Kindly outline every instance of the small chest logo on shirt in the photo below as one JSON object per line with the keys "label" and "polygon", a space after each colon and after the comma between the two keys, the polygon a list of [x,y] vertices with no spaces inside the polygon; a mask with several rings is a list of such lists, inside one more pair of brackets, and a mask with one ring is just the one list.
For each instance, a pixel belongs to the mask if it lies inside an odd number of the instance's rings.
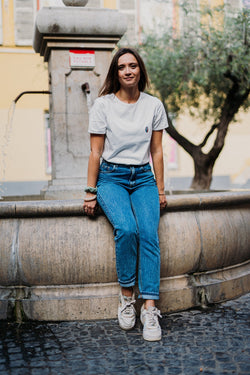
{"label": "small chest logo on shirt", "polygon": [[146,125],[145,130],[145,132],[148,133],[149,129]]}

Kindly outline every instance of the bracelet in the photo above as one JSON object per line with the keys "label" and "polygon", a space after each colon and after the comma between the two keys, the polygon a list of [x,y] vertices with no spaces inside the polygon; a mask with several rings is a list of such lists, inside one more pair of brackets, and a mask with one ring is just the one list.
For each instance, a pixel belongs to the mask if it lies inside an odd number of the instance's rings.
{"label": "bracelet", "polygon": [[87,186],[84,190],[85,192],[90,193],[96,194],[97,192],[97,188],[89,187]]}
{"label": "bracelet", "polygon": [[159,192],[159,196],[160,195],[165,195],[165,193],[161,193],[161,194]]}
{"label": "bracelet", "polygon": [[95,196],[87,198],[84,198],[84,201],[87,202],[92,201],[97,199],[96,194]]}

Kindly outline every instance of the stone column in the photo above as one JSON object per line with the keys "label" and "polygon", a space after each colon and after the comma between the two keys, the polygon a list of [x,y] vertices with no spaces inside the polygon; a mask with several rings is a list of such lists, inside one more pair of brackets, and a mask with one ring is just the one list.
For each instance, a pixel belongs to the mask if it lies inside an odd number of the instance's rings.
{"label": "stone column", "polygon": [[[89,153],[88,114],[87,98],[81,86],[88,81],[92,102],[97,96],[100,88],[106,76],[111,59],[111,54],[117,43],[126,30],[126,18],[116,10],[87,8],[76,6],[70,7],[44,7],[38,13],[36,20],[33,46],[36,52],[40,53],[48,63],[49,84],[51,93],[50,98],[50,118],[52,153],[52,179],[43,192],[45,199],[68,199],[81,198],[83,194],[83,189],[86,184],[87,172],[87,165]],[[89,66],[84,66],[81,57],[87,52],[92,51],[92,60]],[[71,61],[72,51],[73,55],[80,58],[80,64]],[[79,56],[75,55],[78,51]]]}

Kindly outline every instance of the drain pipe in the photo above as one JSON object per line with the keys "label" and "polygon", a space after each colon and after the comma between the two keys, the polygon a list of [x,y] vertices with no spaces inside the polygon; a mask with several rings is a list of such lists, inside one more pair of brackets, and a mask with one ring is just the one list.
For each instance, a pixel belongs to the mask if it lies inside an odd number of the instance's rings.
{"label": "drain pipe", "polygon": [[15,98],[14,103],[18,103],[17,102],[23,95],[28,94],[51,94],[51,91],[47,91],[43,90],[45,91],[24,91],[22,92]]}

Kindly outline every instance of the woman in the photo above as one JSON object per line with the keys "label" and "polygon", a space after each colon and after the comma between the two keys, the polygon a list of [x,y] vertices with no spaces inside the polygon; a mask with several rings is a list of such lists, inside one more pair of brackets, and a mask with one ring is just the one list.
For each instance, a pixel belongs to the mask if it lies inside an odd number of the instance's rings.
{"label": "woman", "polygon": [[[138,283],[140,293],[139,297],[144,299],[140,317],[143,327],[143,336],[145,340],[154,341],[161,339],[161,328],[158,321],[159,311],[155,306],[155,300],[159,299],[160,269],[160,253],[158,235],[160,208],[165,208],[167,203],[164,191],[162,138],[162,132],[168,125],[164,108],[160,100],[143,92],[148,82],[148,78],[144,63],[137,51],[130,48],[122,48],[114,55],[104,84],[90,112],[89,128],[91,148],[88,167],[88,186],[85,190],[84,209],[87,215],[94,215],[97,203],[98,202],[114,229],[116,252],[116,266],[119,283],[121,287],[119,296],[118,317],[119,324],[122,329],[128,330],[134,327],[136,318],[134,306],[135,296],[133,288],[136,280],[137,258],[138,256]],[[154,176],[149,163],[151,153]]]}

